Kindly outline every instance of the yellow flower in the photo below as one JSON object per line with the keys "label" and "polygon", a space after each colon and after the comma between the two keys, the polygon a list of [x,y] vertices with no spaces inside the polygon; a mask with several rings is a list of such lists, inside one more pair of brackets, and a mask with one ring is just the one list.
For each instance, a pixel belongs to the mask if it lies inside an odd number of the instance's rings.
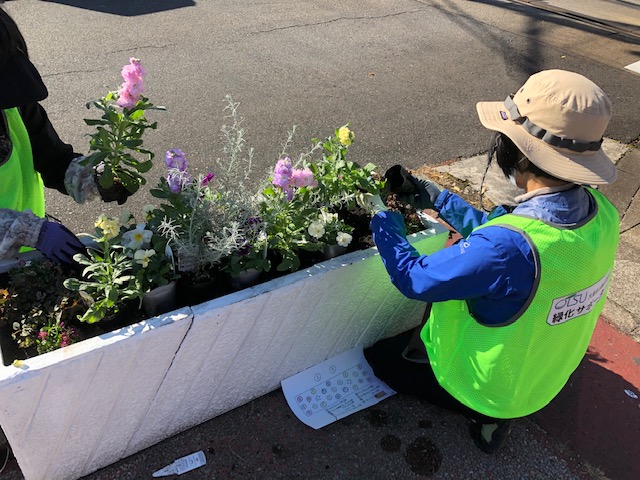
{"label": "yellow flower", "polygon": [[338,133],[338,137],[340,142],[347,147],[350,146],[354,138],[354,134],[346,125],[344,126],[339,128]]}
{"label": "yellow flower", "polygon": [[107,217],[105,214],[100,215],[95,223],[95,226],[103,231],[103,235],[106,240],[113,238],[118,235],[119,231],[119,219],[111,218]]}

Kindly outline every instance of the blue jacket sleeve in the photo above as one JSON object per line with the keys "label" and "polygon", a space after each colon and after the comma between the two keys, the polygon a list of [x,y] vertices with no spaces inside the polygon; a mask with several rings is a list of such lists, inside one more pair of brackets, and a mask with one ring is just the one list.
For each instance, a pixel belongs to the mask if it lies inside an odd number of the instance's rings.
{"label": "blue jacket sleeve", "polygon": [[474,228],[487,222],[489,216],[492,218],[507,213],[503,207],[499,206],[495,208],[489,215],[475,208],[457,195],[452,193],[448,190],[443,190],[436,200],[434,207],[439,212],[439,216],[443,219],[464,237],[468,236]]}
{"label": "blue jacket sleeve", "polygon": [[472,234],[460,242],[428,256],[419,254],[407,240],[403,217],[396,212],[381,212],[374,216],[370,224],[374,240],[391,281],[401,293],[409,298],[430,302],[444,301],[453,299],[468,300],[472,311],[480,310],[479,316],[488,323],[501,321],[518,311],[526,299],[531,288],[532,270],[527,257],[531,253],[522,235],[500,227],[488,227]]}

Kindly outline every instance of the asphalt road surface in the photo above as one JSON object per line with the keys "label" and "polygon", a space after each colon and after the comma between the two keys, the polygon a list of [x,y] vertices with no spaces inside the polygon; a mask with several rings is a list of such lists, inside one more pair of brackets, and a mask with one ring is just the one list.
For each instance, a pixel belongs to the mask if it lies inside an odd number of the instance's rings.
{"label": "asphalt road surface", "polygon": [[[514,2],[490,0],[470,1],[360,0],[346,2],[333,0],[231,1],[157,0],[153,1],[103,0],[25,0],[4,3],[27,39],[31,57],[40,70],[51,94],[44,104],[61,137],[81,153],[87,153],[89,128],[82,118],[98,118],[98,111],[85,109],[85,103],[119,87],[121,67],[133,56],[141,59],[147,71],[145,94],[156,104],[166,106],[167,112],[154,112],[148,116],[159,123],[158,131],[147,132],[145,142],[159,160],[148,176],[150,186],[165,172],[161,160],[167,148],[182,148],[196,172],[207,172],[214,159],[222,156],[219,127],[224,123],[224,97],[228,94],[240,103],[239,112],[245,119],[248,143],[255,148],[254,178],[262,177],[276,163],[288,132],[295,124],[297,132],[290,154],[306,151],[314,137],[323,138],[348,121],[356,135],[350,159],[378,164],[380,170],[399,162],[411,168],[486,151],[490,134],[478,123],[474,103],[483,100],[501,100],[521,85],[531,73],[542,69],[563,68],[580,72],[602,86],[612,97],[616,114],[607,135],[626,143],[638,137],[637,107],[640,76],[623,68],[640,59],[639,40]],[[48,210],[75,231],[91,231],[98,213],[119,213],[119,207],[98,202],[80,208],[58,192],[47,192]],[[146,187],[126,204],[134,213],[152,200]]]}

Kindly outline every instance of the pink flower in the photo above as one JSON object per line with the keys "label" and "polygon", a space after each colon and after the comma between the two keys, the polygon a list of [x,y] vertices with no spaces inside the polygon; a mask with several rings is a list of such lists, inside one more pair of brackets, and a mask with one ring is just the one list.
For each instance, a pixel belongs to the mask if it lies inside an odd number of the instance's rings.
{"label": "pink flower", "polygon": [[204,186],[208,184],[214,177],[215,176],[214,173],[210,172],[206,174],[206,176],[202,179],[201,184],[201,186]]}
{"label": "pink flower", "polygon": [[292,173],[290,181],[290,185],[298,187],[306,187],[304,186],[316,187],[318,186],[317,181],[314,179],[313,174],[310,169],[307,168],[303,169],[294,169]]}
{"label": "pink flower", "polygon": [[47,333],[47,332],[42,331],[38,333],[38,339],[42,340],[46,338],[48,334]]}
{"label": "pink flower", "polygon": [[119,97],[116,103],[123,108],[132,108],[139,101],[144,90],[143,79],[145,72],[138,59],[130,58],[130,63],[124,66],[121,73],[124,81],[118,92]]}
{"label": "pink flower", "polygon": [[125,82],[130,83],[142,83],[143,78],[146,73],[140,62],[140,60],[132,57],[129,61],[130,63],[124,66],[121,73],[123,78]]}
{"label": "pink flower", "polygon": [[123,108],[131,108],[135,106],[139,99],[132,95],[125,87],[124,83],[118,93],[117,105]]}

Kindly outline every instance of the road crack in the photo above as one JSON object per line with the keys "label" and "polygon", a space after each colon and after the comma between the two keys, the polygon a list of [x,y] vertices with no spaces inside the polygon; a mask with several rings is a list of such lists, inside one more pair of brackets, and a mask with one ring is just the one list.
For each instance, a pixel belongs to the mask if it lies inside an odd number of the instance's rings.
{"label": "road crack", "polygon": [[318,22],[291,25],[264,30],[255,31],[250,33],[250,35],[254,35],[298,28],[302,28],[326,25],[343,21],[354,20],[371,20],[387,18],[408,14],[423,12],[427,10],[427,8],[420,8],[422,9],[410,10],[375,16],[340,17],[324,21]]}

